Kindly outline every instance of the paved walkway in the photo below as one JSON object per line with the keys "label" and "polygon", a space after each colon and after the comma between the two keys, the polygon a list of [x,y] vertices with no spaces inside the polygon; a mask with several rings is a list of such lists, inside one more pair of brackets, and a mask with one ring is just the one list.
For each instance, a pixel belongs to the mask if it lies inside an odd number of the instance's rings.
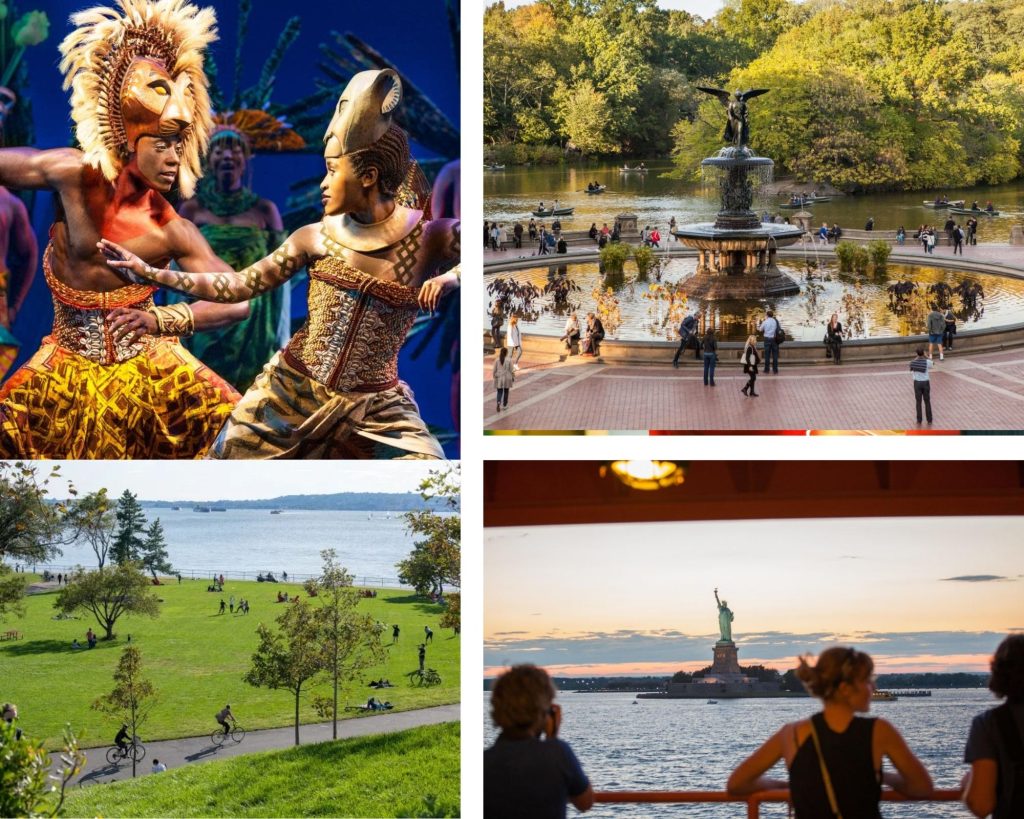
{"label": "paved walkway", "polygon": [[958,356],[954,349],[932,372],[932,400],[935,424],[916,425],[912,381],[907,362],[895,362],[787,367],[783,348],[779,375],[758,375],[758,398],[747,398],[738,391],[747,382],[738,361],[723,358],[716,369],[716,388],[703,387],[702,370],[693,366],[673,369],[669,349],[664,366],[608,365],[578,356],[561,363],[524,356],[511,393],[509,409],[496,413],[490,370],[493,358],[488,354],[484,366],[484,425],[487,430],[656,430],[673,431],[808,430],[1024,430],[1024,352],[1016,350]]}
{"label": "paved walkway", "polygon": [[[171,769],[185,765],[238,756],[266,750],[294,747],[294,726],[248,732],[241,743],[228,742],[220,747],[214,746],[209,735],[204,736],[144,743],[147,755],[137,766],[137,775],[150,774],[152,759],[157,758]],[[460,721],[460,703],[400,712],[384,712],[353,719],[338,721],[338,739],[397,732],[420,726]],[[85,768],[73,784],[84,785],[110,782],[131,778],[131,760],[123,762],[118,766],[111,766],[105,761],[106,747],[86,749],[88,759]],[[305,745],[332,740],[332,723],[305,725],[300,726],[300,741]]]}

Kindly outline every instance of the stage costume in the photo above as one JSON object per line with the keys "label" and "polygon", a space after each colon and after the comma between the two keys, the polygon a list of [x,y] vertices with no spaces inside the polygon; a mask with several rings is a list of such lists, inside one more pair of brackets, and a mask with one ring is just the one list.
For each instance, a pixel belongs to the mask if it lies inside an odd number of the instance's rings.
{"label": "stage costume", "polygon": [[[82,237],[91,230],[126,241],[160,233],[179,217],[140,170],[132,155],[140,137],[175,139],[181,162],[176,178],[184,195],[190,195],[200,174],[200,160],[212,125],[201,53],[215,37],[213,10],[200,10],[182,0],[119,0],[120,9],[93,8],[71,17],[77,28],[61,44],[66,87],[72,87],[72,112],[84,166],[73,187],[58,188],[57,212],[42,266],[54,303],[54,327],[35,355],[0,389],[0,458],[195,458],[203,455],[240,395],[180,345],[177,336],[194,330],[194,318],[188,306],[154,307],[151,286],[132,285],[104,292],[71,288],[72,258],[83,264]],[[153,314],[160,336],[116,337],[110,325],[111,313],[122,307]],[[74,223],[69,223],[63,196],[77,205]]]}
{"label": "stage costume", "polygon": [[[225,302],[244,301],[281,285],[307,264],[310,277],[307,322],[283,351],[274,357],[232,413],[208,455],[213,458],[444,458],[443,450],[422,420],[409,389],[398,379],[397,355],[425,297],[431,305],[447,290],[457,286],[457,274],[448,270],[459,261],[459,229],[456,220],[425,220],[423,211],[396,204],[406,193],[421,190],[422,175],[410,159],[405,134],[389,121],[402,92],[396,72],[386,70],[357,73],[344,92],[326,135],[328,174],[322,187],[327,215],[320,223],[299,228],[271,255],[240,272],[185,274],[151,267],[118,245],[105,245],[108,263],[136,283],[157,283],[203,299]],[[341,209],[354,175],[366,180],[368,166],[377,169],[376,180],[365,187],[380,196],[375,213],[388,213],[376,223],[361,223]],[[341,172],[340,156],[353,157]]]}

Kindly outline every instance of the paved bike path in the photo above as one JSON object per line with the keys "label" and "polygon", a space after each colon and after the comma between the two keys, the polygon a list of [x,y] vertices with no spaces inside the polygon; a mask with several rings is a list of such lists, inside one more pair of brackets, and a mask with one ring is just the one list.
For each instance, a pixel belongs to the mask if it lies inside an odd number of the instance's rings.
{"label": "paved bike path", "polygon": [[[137,766],[137,776],[149,775],[154,757],[167,765],[169,770],[188,764],[199,763],[267,750],[294,747],[294,725],[287,727],[247,732],[241,744],[229,740],[220,747],[213,745],[210,735],[161,741],[145,742],[146,756]],[[338,739],[398,732],[416,727],[460,720],[460,703],[400,712],[386,712],[338,721]],[[83,770],[74,781],[73,785],[86,785],[131,779],[131,760],[125,760],[118,766],[111,766],[105,759],[106,747],[86,749],[87,761]],[[300,725],[300,742],[305,745],[332,740],[332,724],[328,723]]]}

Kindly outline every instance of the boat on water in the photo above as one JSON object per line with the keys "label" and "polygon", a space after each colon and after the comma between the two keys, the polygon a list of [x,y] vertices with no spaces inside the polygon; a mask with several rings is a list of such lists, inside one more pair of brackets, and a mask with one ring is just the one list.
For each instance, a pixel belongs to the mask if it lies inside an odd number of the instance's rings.
{"label": "boat on water", "polygon": [[706,704],[713,705],[718,704],[718,701],[716,700],[708,700]]}
{"label": "boat on water", "polygon": [[211,508],[204,506],[195,506],[192,511],[194,512],[207,513],[211,512]]}
{"label": "boat on water", "polygon": [[631,168],[627,166],[624,166],[619,169],[621,173],[638,173],[645,174],[650,170],[645,167],[639,167]]}
{"label": "boat on water", "polygon": [[603,193],[607,189],[607,185],[600,185],[596,188],[587,188],[585,192],[590,195]]}
{"label": "boat on water", "polygon": [[811,207],[815,203],[812,201],[803,201],[798,203],[789,202],[778,205],[779,209],[794,210],[798,210]]}
{"label": "boat on water", "polygon": [[503,164],[485,164],[483,169],[493,171],[500,170],[504,170],[506,166]]}
{"label": "boat on water", "polygon": [[932,697],[932,690],[916,690],[902,691],[892,692],[900,697]]}
{"label": "boat on water", "polygon": [[532,211],[533,216],[538,217],[565,216],[573,215],[574,207],[569,208],[560,208],[552,210],[536,210]]}
{"label": "boat on water", "polygon": [[226,512],[227,510],[226,508],[220,507],[211,507],[210,511],[215,512]]}
{"label": "boat on water", "polygon": [[182,507],[178,506],[172,506],[171,509],[173,511],[180,511]]}
{"label": "boat on water", "polygon": [[872,693],[871,701],[875,702],[882,701],[897,701],[899,698],[894,692],[886,690],[877,690]]}
{"label": "boat on water", "polygon": [[278,509],[270,510],[270,514],[275,515],[277,515],[282,514],[282,510]]}
{"label": "boat on water", "polygon": [[923,206],[936,209],[954,208],[957,207],[961,208],[965,205],[965,200],[943,201],[930,200],[923,202]]}
{"label": "boat on water", "polygon": [[948,209],[950,213],[965,215],[973,215],[996,216],[1000,215],[1000,211],[996,210],[989,210],[977,208],[949,207]]}

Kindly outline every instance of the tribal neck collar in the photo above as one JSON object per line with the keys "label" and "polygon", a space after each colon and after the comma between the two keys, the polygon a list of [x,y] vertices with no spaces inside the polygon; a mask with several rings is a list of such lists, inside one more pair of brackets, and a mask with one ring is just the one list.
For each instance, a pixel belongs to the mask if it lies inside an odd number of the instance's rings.
{"label": "tribal neck collar", "polygon": [[235,191],[223,192],[218,189],[214,180],[209,177],[204,177],[199,181],[196,196],[199,203],[206,209],[220,217],[228,217],[238,215],[252,209],[259,200],[259,196],[250,189],[244,186]]}
{"label": "tribal neck collar", "polygon": [[372,252],[381,250],[396,244],[404,239],[415,229],[422,219],[422,211],[410,209],[397,204],[389,216],[379,222],[368,224],[361,224],[347,214],[339,216],[325,216],[322,222],[321,232],[329,249],[334,245],[359,252]]}

